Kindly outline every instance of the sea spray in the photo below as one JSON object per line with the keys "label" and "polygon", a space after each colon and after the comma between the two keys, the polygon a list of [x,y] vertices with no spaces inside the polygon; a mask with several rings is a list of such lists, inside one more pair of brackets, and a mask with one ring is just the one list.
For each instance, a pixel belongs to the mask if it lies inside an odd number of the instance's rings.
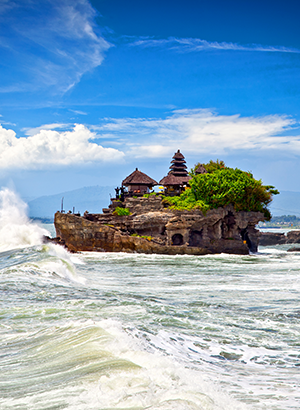
{"label": "sea spray", "polygon": [[21,200],[17,194],[8,188],[5,188],[0,191],[0,251],[42,244],[42,235],[49,235],[49,232],[45,229],[37,225],[30,222],[27,216],[27,204]]}
{"label": "sea spray", "polygon": [[[27,216],[27,204],[21,200],[15,192],[7,188],[0,190],[0,253],[7,252],[13,257],[13,250],[42,245],[42,239],[43,235],[50,235],[47,230],[31,222]],[[35,260],[26,261],[26,254],[19,255],[15,263],[23,273],[34,271],[45,277],[54,275],[61,280],[84,284],[85,280],[76,273],[75,264],[83,263],[77,258],[69,253],[62,246],[51,244],[44,245],[37,251]]]}
{"label": "sea spray", "polygon": [[78,264],[82,265],[85,263],[75,256],[70,253],[60,245],[53,244],[49,244],[44,247],[49,257],[41,263],[39,264],[43,271],[51,272],[55,272],[56,275],[67,281],[76,282],[83,285],[86,283],[86,279],[76,273],[75,265]]}

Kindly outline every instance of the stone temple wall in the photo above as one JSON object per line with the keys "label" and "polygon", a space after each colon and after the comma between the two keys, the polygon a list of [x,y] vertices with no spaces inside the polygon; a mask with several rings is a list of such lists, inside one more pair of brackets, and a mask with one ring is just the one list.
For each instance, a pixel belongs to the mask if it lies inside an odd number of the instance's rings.
{"label": "stone temple wall", "polygon": [[136,214],[143,214],[149,212],[154,212],[161,211],[165,208],[164,207],[162,203],[162,198],[159,196],[153,195],[151,195],[147,198],[142,197],[140,198],[126,198],[124,204],[125,207],[129,209],[131,213]]}

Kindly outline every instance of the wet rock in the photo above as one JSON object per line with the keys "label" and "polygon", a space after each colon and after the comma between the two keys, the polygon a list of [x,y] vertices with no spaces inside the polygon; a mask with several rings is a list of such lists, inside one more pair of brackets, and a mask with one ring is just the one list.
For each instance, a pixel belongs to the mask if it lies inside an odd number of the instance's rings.
{"label": "wet rock", "polygon": [[290,248],[286,251],[289,252],[300,252],[300,247],[293,247],[291,248]]}
{"label": "wet rock", "polygon": [[289,231],[286,236],[286,243],[300,243],[300,231],[298,230],[292,230],[294,231]]}
{"label": "wet rock", "polygon": [[263,232],[259,240],[259,245],[266,246],[270,246],[280,244],[285,244],[286,242],[286,237],[284,233],[275,233]]}
{"label": "wet rock", "polygon": [[[212,253],[219,253],[246,254],[257,251],[257,247],[260,233],[255,227],[258,222],[264,219],[263,214],[256,212],[236,212],[232,206],[210,210],[204,216],[200,210],[186,211],[177,211],[163,208],[161,197],[151,197],[147,198],[131,198],[127,205],[125,200],[125,207],[130,207],[134,214],[127,216],[118,216],[111,213],[99,214],[86,214],[82,217],[58,212],[55,215],[55,225],[57,234],[65,243],[68,248],[74,251],[101,251],[169,254],[191,254],[200,255]],[[143,208],[146,212],[140,212]]]}
{"label": "wet rock", "polygon": [[298,230],[294,230],[289,232],[285,235],[284,233],[264,232],[262,234],[259,241],[259,244],[263,246],[281,245],[284,244],[294,244],[300,243],[300,231]]}

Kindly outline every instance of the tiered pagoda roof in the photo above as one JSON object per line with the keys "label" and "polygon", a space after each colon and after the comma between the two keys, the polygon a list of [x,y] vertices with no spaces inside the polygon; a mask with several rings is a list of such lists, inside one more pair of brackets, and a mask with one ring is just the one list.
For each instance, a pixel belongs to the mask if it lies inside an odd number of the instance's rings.
{"label": "tiered pagoda roof", "polygon": [[186,185],[191,178],[188,174],[187,169],[186,162],[184,157],[182,153],[181,153],[179,149],[174,155],[171,162],[170,170],[168,174],[168,175],[161,179],[159,183],[164,186],[179,186]]}

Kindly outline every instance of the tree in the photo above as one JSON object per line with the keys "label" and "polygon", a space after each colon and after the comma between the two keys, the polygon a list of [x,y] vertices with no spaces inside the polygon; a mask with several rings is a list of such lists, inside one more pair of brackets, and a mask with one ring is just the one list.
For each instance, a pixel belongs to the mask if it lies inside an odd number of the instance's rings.
{"label": "tree", "polygon": [[[210,160],[210,162],[206,164],[202,164],[208,173],[211,173],[219,169],[223,169],[227,168],[225,165],[224,161],[217,159],[216,161]],[[197,163],[191,170],[190,174],[191,176],[195,176],[196,175],[195,171],[198,167],[200,164],[201,163]]]}
{"label": "tree", "polygon": [[204,210],[222,207],[232,204],[236,211],[257,211],[262,212],[267,220],[271,219],[271,214],[267,207],[272,200],[273,195],[280,194],[272,185],[264,186],[261,180],[256,180],[250,172],[245,172],[239,169],[235,169],[226,167],[223,161],[212,161],[204,165],[209,173],[196,175],[191,172],[192,178],[189,182],[190,187],[176,199],[170,198],[166,200],[173,205],[176,209],[191,209],[198,208]]}

